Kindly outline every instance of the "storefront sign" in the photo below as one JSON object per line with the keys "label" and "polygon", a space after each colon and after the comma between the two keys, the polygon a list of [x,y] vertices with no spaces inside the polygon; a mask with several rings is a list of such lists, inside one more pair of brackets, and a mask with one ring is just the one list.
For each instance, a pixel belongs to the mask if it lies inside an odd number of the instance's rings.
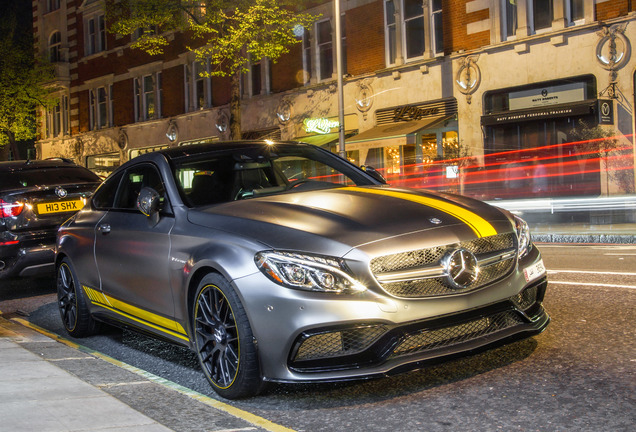
{"label": "storefront sign", "polygon": [[376,121],[376,126],[405,122],[417,121],[429,118],[442,117],[451,117],[457,114],[457,101],[454,97],[416,104],[403,105],[378,109],[375,113]]}
{"label": "storefront sign", "polygon": [[594,105],[591,101],[587,103],[558,107],[541,109],[527,110],[482,116],[481,123],[484,126],[490,126],[498,124],[536,120],[547,118],[559,117],[578,116],[590,114]]}
{"label": "storefront sign", "polygon": [[394,116],[393,121],[396,122],[404,121],[419,120],[425,117],[434,116],[439,113],[439,107],[422,108],[415,106],[403,106],[394,108]]}
{"label": "storefront sign", "polygon": [[598,109],[597,107],[598,115],[598,123],[601,125],[614,125],[614,116],[613,101],[609,100],[599,99],[598,102]]}
{"label": "storefront sign", "polygon": [[308,118],[303,121],[305,132],[310,133],[315,132],[313,133],[324,134],[330,133],[333,128],[339,128],[340,123],[336,120],[332,120],[325,118]]}
{"label": "storefront sign", "polygon": [[585,100],[585,83],[581,82],[551,86],[509,93],[509,111],[541,107],[545,106],[579,102]]}
{"label": "storefront sign", "polygon": [[455,179],[459,177],[459,167],[456,165],[452,165],[450,166],[446,166],[446,178],[449,179]]}

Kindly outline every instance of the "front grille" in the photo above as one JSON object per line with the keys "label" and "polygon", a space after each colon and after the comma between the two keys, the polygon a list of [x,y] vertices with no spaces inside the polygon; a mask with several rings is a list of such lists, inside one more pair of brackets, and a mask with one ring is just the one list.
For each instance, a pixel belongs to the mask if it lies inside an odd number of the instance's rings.
{"label": "front grille", "polygon": [[413,334],[407,335],[397,347],[393,350],[392,357],[416,353],[434,349],[458,344],[494,333],[523,323],[523,321],[513,312],[503,312],[487,317],[483,317],[463,323],[442,328],[434,329],[425,329]]}
{"label": "front grille", "polygon": [[379,283],[387,293],[398,297],[413,298],[454,294],[461,293],[481,287],[500,279],[511,271],[515,263],[515,254],[509,254],[504,260],[480,265],[480,272],[478,278],[471,284],[464,288],[453,287],[442,272],[442,258],[452,251],[461,248],[472,252],[479,260],[497,253],[514,251],[516,238],[514,233],[507,233],[444,246],[405,252],[374,258],[370,264],[371,271],[377,278],[387,273],[431,268],[439,270],[438,274],[432,277],[414,278],[409,280]]}
{"label": "front grille", "polygon": [[381,336],[386,332],[386,327],[379,325],[367,326],[312,335],[303,340],[293,358],[293,361],[303,361],[324,358],[330,358],[360,353],[370,346]]}

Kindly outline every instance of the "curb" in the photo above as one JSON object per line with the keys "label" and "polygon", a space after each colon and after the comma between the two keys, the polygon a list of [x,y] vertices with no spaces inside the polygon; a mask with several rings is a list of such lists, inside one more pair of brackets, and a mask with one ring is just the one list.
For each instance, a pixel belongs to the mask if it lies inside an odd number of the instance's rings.
{"label": "curb", "polygon": [[532,234],[532,241],[540,243],[558,243],[581,244],[636,244],[636,235],[625,235],[603,234]]}

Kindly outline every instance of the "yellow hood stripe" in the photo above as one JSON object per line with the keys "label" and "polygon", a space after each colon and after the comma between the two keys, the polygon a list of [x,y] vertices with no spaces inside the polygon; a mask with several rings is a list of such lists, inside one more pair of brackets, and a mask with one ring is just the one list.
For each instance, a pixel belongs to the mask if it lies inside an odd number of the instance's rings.
{"label": "yellow hood stripe", "polygon": [[385,196],[406,200],[424,205],[439,210],[452,216],[460,220],[470,227],[479,238],[496,235],[497,231],[490,223],[478,215],[471,211],[458,205],[441,200],[408,193],[391,190],[353,187],[347,187],[346,190]]}

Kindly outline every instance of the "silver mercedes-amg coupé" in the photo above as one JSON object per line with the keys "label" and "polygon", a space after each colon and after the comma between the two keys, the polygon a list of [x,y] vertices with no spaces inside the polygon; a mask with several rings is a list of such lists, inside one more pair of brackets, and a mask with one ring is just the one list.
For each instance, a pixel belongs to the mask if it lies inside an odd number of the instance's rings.
{"label": "silver mercedes-amg coup\u00e9", "polygon": [[306,144],[262,141],[221,143],[173,148],[139,156],[120,167],[101,185],[87,205],[59,228],[56,259],[59,308],[66,331],[77,338],[97,332],[100,321],[118,324],[188,346],[196,352],[205,375],[219,396],[235,398],[257,394],[267,382],[319,382],[382,376],[422,367],[431,362],[540,333],[550,322],[542,303],[547,285],[546,272],[538,249],[532,244],[527,223],[508,212],[465,197],[389,187],[373,169],[363,170],[327,150]]}

